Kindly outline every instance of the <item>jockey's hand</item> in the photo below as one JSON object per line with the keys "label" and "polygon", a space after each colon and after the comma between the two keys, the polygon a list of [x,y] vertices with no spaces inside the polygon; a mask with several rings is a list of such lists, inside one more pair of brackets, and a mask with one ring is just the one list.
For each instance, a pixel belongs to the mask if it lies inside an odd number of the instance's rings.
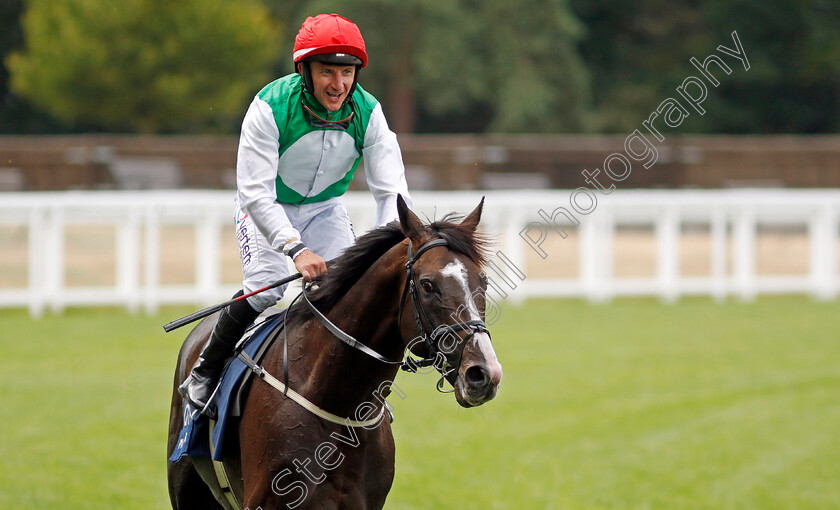
{"label": "jockey's hand", "polygon": [[307,249],[299,254],[294,260],[294,264],[298,272],[302,275],[304,279],[308,281],[320,274],[326,272],[327,269],[325,261],[318,255]]}

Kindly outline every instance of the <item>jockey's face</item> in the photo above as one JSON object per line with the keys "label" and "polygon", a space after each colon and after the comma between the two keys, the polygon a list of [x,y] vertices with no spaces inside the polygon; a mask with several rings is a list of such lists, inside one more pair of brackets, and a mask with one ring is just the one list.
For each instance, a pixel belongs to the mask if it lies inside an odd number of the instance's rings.
{"label": "jockey's face", "polygon": [[333,112],[340,109],[348,94],[353,84],[356,70],[355,66],[351,65],[334,65],[321,63],[313,60],[310,64],[314,94],[315,97],[328,111]]}

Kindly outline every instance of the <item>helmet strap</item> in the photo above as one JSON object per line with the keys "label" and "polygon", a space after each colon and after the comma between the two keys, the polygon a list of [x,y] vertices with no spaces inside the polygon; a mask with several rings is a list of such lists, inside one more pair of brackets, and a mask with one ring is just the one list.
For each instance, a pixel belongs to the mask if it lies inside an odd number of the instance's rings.
{"label": "helmet strap", "polygon": [[362,68],[360,64],[355,66],[354,80],[350,88],[346,101],[352,101],[352,97],[355,91],[358,81],[360,72]]}
{"label": "helmet strap", "polygon": [[[296,70],[302,77],[302,84],[303,90],[313,96],[314,96],[314,87],[312,77],[310,62],[306,60],[304,60],[296,64]],[[357,65],[355,66],[354,80],[349,90],[348,96],[343,104],[351,103],[353,95],[357,86],[359,76],[361,69],[361,65]]]}
{"label": "helmet strap", "polygon": [[314,88],[312,80],[311,67],[308,61],[305,60],[301,62],[300,61],[298,70],[302,77],[302,82],[304,90],[314,95]]}

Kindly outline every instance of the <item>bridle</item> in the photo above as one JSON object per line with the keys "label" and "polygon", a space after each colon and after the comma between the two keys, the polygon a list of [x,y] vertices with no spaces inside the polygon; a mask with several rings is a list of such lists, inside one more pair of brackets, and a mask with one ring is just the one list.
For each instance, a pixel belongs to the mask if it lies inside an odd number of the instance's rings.
{"label": "bridle", "polygon": [[408,296],[410,297],[419,334],[427,347],[427,357],[417,360],[408,355],[404,359],[390,360],[337,327],[312,304],[308,297],[304,286],[301,294],[307,307],[331,333],[344,343],[385,364],[400,365],[403,370],[410,372],[417,372],[419,368],[433,366],[443,375],[436,385],[440,392],[450,392],[442,390],[444,381],[459,365],[461,352],[458,353],[458,362],[454,364],[450,363],[444,351],[440,348],[440,340],[450,334],[469,329],[469,333],[462,341],[462,349],[476,332],[490,333],[482,320],[470,320],[453,324],[443,324],[433,328],[428,314],[423,306],[418,294],[414,265],[423,254],[434,247],[449,246],[445,239],[436,239],[425,243],[413,254],[411,239],[408,243],[406,267],[406,279],[397,318],[398,328],[402,323],[402,316]]}
{"label": "bridle", "polygon": [[432,248],[440,246],[448,246],[447,242],[441,238],[424,243],[413,255],[411,239],[408,243],[406,269],[406,282],[402,296],[398,313],[398,324],[402,325],[402,315],[407,296],[410,295],[418,331],[428,350],[427,357],[417,360],[407,355],[401,367],[404,371],[415,372],[421,367],[435,366],[442,376],[437,385],[437,390],[443,392],[443,382],[460,364],[461,351],[458,355],[458,361],[453,364],[449,362],[445,352],[441,349],[440,340],[445,337],[458,331],[469,330],[468,335],[462,339],[462,349],[476,332],[489,333],[485,323],[478,319],[452,324],[444,324],[433,328],[430,319],[419,297],[414,265],[421,255]]}
{"label": "bridle", "polygon": [[[309,298],[304,284],[302,291],[293,301],[289,308],[293,307],[296,301],[301,298],[312,313],[331,333],[344,343],[385,364],[398,365],[405,371],[417,372],[420,367],[434,366],[442,375],[437,384],[438,391],[448,393],[455,390],[443,390],[444,381],[460,366],[463,349],[475,333],[482,332],[489,334],[485,323],[481,320],[471,320],[454,324],[443,324],[433,328],[428,314],[423,306],[418,294],[414,265],[423,253],[435,247],[449,246],[445,240],[437,239],[423,244],[416,253],[412,253],[412,242],[408,242],[406,269],[406,280],[398,313],[398,328],[402,326],[402,314],[408,296],[410,296],[419,333],[427,348],[427,357],[417,360],[411,357],[410,346],[404,359],[390,360],[343,331],[334,324],[316,308]],[[320,408],[300,394],[289,388],[289,366],[287,328],[283,326],[283,378],[282,382],[269,373],[244,351],[238,352],[238,357],[260,378],[317,416],[327,421],[352,427],[368,427],[377,425],[387,410],[393,422],[393,415],[385,402],[378,415],[368,420],[353,420],[335,415]],[[445,336],[463,330],[469,330],[469,334],[461,339],[461,350],[455,363],[450,363],[446,354],[450,354],[451,350],[445,352],[441,347],[441,339]]]}

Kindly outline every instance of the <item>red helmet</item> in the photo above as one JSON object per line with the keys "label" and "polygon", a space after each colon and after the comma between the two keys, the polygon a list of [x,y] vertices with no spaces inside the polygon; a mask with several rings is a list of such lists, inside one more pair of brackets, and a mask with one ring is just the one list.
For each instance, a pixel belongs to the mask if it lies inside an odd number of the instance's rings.
{"label": "red helmet", "polygon": [[327,63],[358,65],[365,68],[368,60],[365,48],[365,44],[360,31],[356,24],[347,19],[336,14],[320,14],[314,17],[308,17],[304,22],[295,39],[293,55],[295,64],[304,60],[317,60]]}

